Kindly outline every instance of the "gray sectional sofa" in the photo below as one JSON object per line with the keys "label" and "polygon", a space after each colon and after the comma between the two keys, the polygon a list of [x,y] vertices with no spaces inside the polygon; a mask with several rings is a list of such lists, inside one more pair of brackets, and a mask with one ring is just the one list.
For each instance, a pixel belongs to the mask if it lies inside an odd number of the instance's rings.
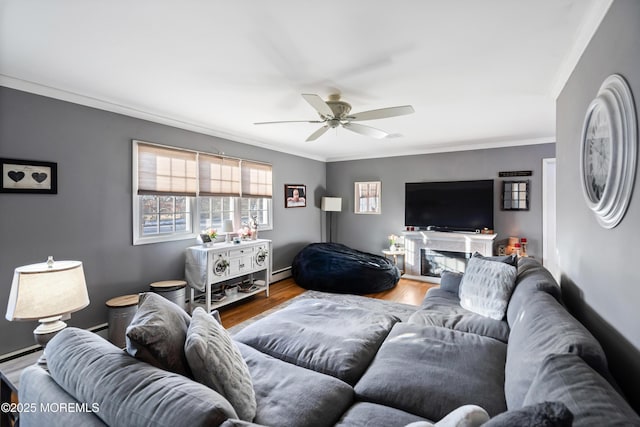
{"label": "gray sectional sofa", "polygon": [[606,356],[598,342],[562,305],[559,288],[550,274],[535,260],[524,258],[518,262],[516,281],[503,319],[491,319],[461,307],[459,296],[460,275],[445,274],[440,287],[429,290],[422,305],[407,316],[407,305],[391,303],[373,305],[357,304],[314,298],[300,298],[283,309],[254,322],[233,335],[234,343],[249,371],[255,395],[255,415],[252,420],[240,421],[236,409],[222,394],[185,376],[155,367],[137,359],[94,334],[69,327],[56,336],[47,347],[49,373],[36,366],[26,369],[21,379],[19,402],[41,404],[66,402],[74,411],[36,411],[21,414],[21,426],[117,425],[122,426],[160,425],[287,426],[427,426],[442,420],[440,425],[471,425],[445,421],[463,407],[486,413],[486,427],[517,425],[568,425],[583,426],[640,426],[640,419],[618,392],[608,372]]}

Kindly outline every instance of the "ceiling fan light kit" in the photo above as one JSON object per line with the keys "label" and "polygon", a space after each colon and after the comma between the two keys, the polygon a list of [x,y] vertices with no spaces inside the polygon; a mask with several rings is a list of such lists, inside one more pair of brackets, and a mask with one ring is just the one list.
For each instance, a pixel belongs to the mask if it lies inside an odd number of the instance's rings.
{"label": "ceiling fan light kit", "polygon": [[352,122],[357,121],[375,120],[384,118],[395,117],[414,113],[413,107],[409,105],[370,110],[352,114],[349,114],[352,107],[348,102],[341,100],[339,94],[331,94],[326,101],[316,94],[302,94],[302,96],[316,111],[322,120],[307,120],[262,122],[254,123],[257,125],[265,124],[288,123],[324,123],[324,125],[309,136],[305,141],[314,141],[325,133],[328,129],[340,126],[353,132],[378,139],[386,138],[391,134],[376,128]]}

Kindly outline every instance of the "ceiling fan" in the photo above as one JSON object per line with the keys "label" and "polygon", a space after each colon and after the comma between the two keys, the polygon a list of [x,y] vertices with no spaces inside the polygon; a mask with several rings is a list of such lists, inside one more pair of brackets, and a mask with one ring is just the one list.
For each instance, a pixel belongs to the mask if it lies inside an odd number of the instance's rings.
{"label": "ceiling fan", "polygon": [[415,112],[413,107],[409,105],[393,107],[364,111],[357,113],[350,114],[351,108],[350,104],[340,99],[340,94],[335,94],[329,95],[329,99],[325,101],[319,95],[313,94],[302,94],[303,98],[317,111],[320,116],[321,120],[304,120],[259,122],[254,124],[259,125],[266,124],[289,123],[321,123],[325,124],[309,136],[305,141],[314,141],[326,132],[327,130],[341,126],[346,129],[367,136],[380,139],[390,136],[390,134],[379,129],[352,122],[380,119],[410,114]]}

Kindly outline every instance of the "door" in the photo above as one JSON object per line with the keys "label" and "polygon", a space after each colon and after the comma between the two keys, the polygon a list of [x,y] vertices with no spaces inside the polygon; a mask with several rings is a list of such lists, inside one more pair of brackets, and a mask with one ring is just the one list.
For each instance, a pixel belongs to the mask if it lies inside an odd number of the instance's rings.
{"label": "door", "polygon": [[560,271],[558,263],[558,258],[556,246],[556,159],[554,158],[543,159],[543,246],[542,263],[551,273],[559,284],[560,279]]}

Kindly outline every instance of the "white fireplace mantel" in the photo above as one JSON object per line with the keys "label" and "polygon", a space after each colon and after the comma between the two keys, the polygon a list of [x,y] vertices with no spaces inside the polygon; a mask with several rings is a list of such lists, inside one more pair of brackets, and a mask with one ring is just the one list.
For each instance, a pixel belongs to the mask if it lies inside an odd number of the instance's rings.
{"label": "white fireplace mantel", "polygon": [[429,249],[437,251],[444,251],[466,253],[468,254],[477,252],[485,256],[491,256],[493,252],[493,243],[498,234],[486,234],[454,232],[422,231],[408,231],[402,233],[405,239],[405,268],[406,272],[405,277],[421,280],[435,280],[432,278],[427,278],[421,276],[420,267],[420,257],[421,249]]}

